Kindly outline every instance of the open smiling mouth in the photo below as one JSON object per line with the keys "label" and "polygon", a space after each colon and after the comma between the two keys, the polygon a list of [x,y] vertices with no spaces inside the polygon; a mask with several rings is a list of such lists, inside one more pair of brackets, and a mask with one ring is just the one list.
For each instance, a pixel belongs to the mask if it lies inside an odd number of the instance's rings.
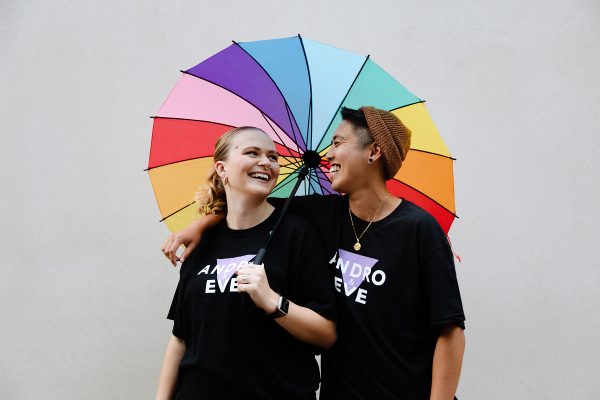
{"label": "open smiling mouth", "polygon": [[336,164],[337,165],[331,165],[330,170],[331,171],[329,171],[331,175],[335,175],[340,169],[340,166]]}
{"label": "open smiling mouth", "polygon": [[252,173],[248,175],[255,179],[261,180],[262,181],[267,182],[271,180],[271,178],[268,174],[262,173]]}

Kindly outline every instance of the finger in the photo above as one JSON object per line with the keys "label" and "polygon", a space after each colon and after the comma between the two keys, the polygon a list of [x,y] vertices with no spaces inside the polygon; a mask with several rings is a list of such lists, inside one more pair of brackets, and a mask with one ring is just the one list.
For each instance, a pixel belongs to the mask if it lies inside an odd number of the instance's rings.
{"label": "finger", "polygon": [[177,255],[177,251],[181,245],[180,241],[174,239],[167,250],[169,255],[169,258],[175,267],[179,258]]}
{"label": "finger", "polygon": [[249,286],[248,284],[240,283],[238,281],[238,290],[241,292],[247,292],[248,286]]}
{"label": "finger", "polygon": [[239,284],[243,284],[245,285],[256,282],[256,278],[249,274],[243,273],[239,275],[238,275],[236,279],[238,283]]}
{"label": "finger", "polygon": [[197,239],[196,241],[189,242],[191,243],[184,249],[183,253],[179,256],[180,261],[183,262],[192,251],[196,248],[199,243],[199,242]]}
{"label": "finger", "polygon": [[170,245],[172,238],[173,237],[169,236],[162,245],[161,248],[161,250],[166,257],[167,254],[167,250],[166,250]]}
{"label": "finger", "polygon": [[253,269],[246,266],[245,266],[236,270],[236,273],[238,276],[244,274],[252,274],[254,270]]}
{"label": "finger", "polygon": [[172,254],[170,253],[170,249],[172,246],[172,237],[168,237],[170,238],[164,243],[162,248],[161,249],[163,253],[163,254],[174,266],[176,265],[173,260],[172,258]]}

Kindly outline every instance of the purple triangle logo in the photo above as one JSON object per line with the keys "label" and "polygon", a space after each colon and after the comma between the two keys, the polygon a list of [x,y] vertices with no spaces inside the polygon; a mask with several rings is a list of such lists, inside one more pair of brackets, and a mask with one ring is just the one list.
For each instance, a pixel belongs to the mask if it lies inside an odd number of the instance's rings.
{"label": "purple triangle logo", "polygon": [[379,260],[369,257],[364,256],[340,249],[339,249],[338,254],[339,254],[336,265],[336,268],[340,270],[342,274],[344,285],[344,289],[346,296],[350,296],[361,285],[367,275],[368,277],[371,272],[372,268]]}
{"label": "purple triangle logo", "polygon": [[243,266],[247,265],[250,260],[256,256],[254,255],[246,255],[237,257],[222,259],[217,259],[216,272],[217,270],[217,282],[222,293],[224,292],[227,284],[230,279],[237,270]]}

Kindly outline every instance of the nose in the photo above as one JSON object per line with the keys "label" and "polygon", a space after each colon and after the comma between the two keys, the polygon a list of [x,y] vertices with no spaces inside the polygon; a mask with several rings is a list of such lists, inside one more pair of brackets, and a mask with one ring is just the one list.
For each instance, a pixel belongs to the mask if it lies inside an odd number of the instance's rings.
{"label": "nose", "polygon": [[330,161],[334,158],[333,151],[333,146],[331,146],[325,156],[326,157],[328,161]]}
{"label": "nose", "polygon": [[268,157],[269,156],[263,156],[265,157],[261,157],[258,162],[258,165],[263,167],[266,169],[270,169],[271,167],[271,162]]}

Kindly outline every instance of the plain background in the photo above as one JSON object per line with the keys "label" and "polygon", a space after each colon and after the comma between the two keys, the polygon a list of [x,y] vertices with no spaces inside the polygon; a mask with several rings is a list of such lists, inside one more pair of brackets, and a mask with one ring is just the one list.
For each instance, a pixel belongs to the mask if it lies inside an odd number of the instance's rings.
{"label": "plain background", "polygon": [[598,200],[600,175],[595,157],[600,149],[600,3],[596,1],[364,1],[114,1],[30,1],[2,0],[0,32],[0,198],[1,202],[0,355],[0,397],[4,399],[151,399],[171,325],[165,318],[178,275],[158,250],[168,233],[160,220],[146,168],[152,123],[151,118],[184,70],[232,43],[298,35],[370,56],[423,100],[454,156],[458,218],[450,232],[454,248],[463,260],[457,267],[467,318],[467,349],[459,392],[460,399],[600,399],[600,314],[600,265]]}

